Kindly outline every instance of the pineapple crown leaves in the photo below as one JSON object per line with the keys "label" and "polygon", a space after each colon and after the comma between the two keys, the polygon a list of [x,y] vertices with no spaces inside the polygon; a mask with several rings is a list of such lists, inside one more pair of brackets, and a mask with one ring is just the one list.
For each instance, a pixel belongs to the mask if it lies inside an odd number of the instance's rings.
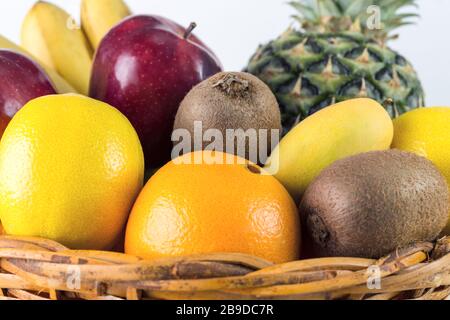
{"label": "pineapple crown leaves", "polygon": [[295,0],[288,3],[299,12],[294,17],[306,32],[334,33],[341,32],[357,32],[377,40],[383,42],[396,37],[396,35],[392,35],[392,31],[400,27],[407,25],[414,24],[414,18],[418,18],[418,14],[410,12],[405,12],[404,8],[413,6],[417,8],[417,0]]}

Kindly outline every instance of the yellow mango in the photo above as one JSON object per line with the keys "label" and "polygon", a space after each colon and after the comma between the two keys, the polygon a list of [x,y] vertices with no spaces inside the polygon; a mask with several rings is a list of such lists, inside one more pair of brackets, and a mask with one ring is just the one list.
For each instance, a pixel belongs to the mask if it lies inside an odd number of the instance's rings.
{"label": "yellow mango", "polygon": [[385,150],[389,149],[393,138],[393,123],[387,111],[377,102],[371,99],[361,98],[339,103],[323,109],[304,120],[289,132],[275,149],[267,163],[266,169],[274,175],[287,189],[298,203],[309,185],[324,169],[336,161],[350,156],[365,152]]}

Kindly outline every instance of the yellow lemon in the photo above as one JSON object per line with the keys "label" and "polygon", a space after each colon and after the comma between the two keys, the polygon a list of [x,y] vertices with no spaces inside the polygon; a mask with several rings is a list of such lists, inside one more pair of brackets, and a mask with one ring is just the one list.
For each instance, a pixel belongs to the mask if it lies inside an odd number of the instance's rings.
{"label": "yellow lemon", "polygon": [[[450,108],[444,107],[431,107],[413,110],[403,115],[394,121],[394,138],[392,147],[396,149],[412,152],[427,158],[437,166],[450,185]],[[448,225],[446,233],[450,235],[450,225]]]}
{"label": "yellow lemon", "polygon": [[13,118],[2,138],[0,145],[0,219],[7,234],[25,236],[37,236],[55,240],[75,249],[106,249],[112,247],[122,234],[123,229],[134,201],[143,186],[144,163],[143,152],[137,134],[128,120],[116,109],[104,103],[80,95],[69,94],[42,97],[31,101]]}

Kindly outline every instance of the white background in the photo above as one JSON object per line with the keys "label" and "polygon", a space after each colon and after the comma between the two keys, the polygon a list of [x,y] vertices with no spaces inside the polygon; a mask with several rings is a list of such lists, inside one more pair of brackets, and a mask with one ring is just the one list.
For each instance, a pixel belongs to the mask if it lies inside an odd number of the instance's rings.
{"label": "white background", "polygon": [[[199,25],[196,33],[218,54],[227,70],[241,70],[257,47],[259,43],[265,42],[277,36],[288,27],[292,20],[289,16],[295,12],[286,4],[287,0],[127,0],[134,13],[159,14],[172,19],[183,25],[187,25],[192,21],[196,21]],[[450,0],[418,0],[421,17],[417,25],[403,28],[400,32],[400,39],[390,45],[409,59],[417,70],[424,84],[427,95],[427,102],[428,106],[437,105],[450,105]],[[0,1],[0,33],[14,40],[19,40],[21,22],[28,9],[33,5],[34,0],[14,0],[12,1]],[[65,8],[78,20],[79,10],[79,0],[48,0]]]}

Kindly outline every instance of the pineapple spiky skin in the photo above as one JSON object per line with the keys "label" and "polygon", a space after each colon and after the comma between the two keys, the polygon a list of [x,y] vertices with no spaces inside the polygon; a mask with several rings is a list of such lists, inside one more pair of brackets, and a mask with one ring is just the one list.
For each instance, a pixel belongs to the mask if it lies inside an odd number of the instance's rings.
{"label": "pineapple spiky skin", "polygon": [[300,30],[289,29],[279,38],[260,48],[252,58],[246,70],[266,82],[276,95],[280,104],[285,132],[297,123],[317,111],[334,103],[357,97],[367,97],[375,99],[384,105],[393,118],[412,109],[424,106],[424,92],[418,76],[409,62],[402,56],[389,48],[385,43],[397,37],[391,33],[398,28],[413,23],[411,19],[416,18],[418,14],[401,9],[418,6],[416,0],[294,0],[289,3],[297,12],[295,19],[299,24]]}
{"label": "pineapple spiky skin", "polygon": [[246,70],[263,80],[274,92],[279,102],[283,120],[283,127],[286,132],[299,122],[314,113],[334,103],[358,97],[367,97],[372,98],[384,104],[391,116],[395,117],[412,109],[424,106],[424,93],[419,78],[410,63],[402,56],[383,44],[358,32],[320,33],[306,33],[289,28],[282,36],[266,45],[259,48],[257,52],[252,58]]}

